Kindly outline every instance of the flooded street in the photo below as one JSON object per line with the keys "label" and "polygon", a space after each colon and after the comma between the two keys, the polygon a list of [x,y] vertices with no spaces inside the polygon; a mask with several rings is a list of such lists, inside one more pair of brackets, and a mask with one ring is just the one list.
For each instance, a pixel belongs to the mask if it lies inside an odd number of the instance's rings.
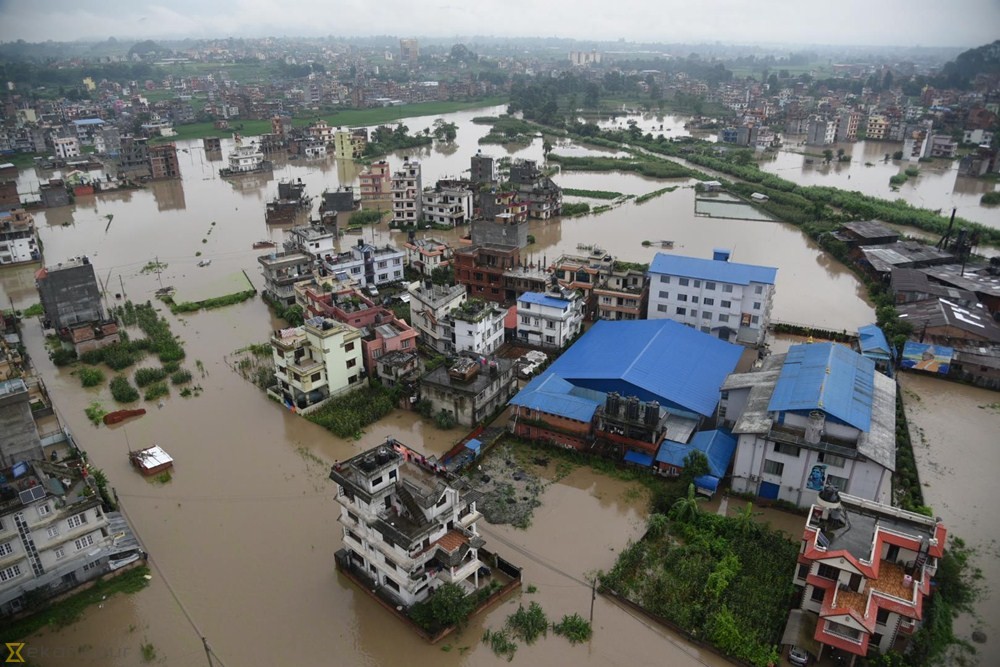
{"label": "flooded street", "polygon": [[910,431],[926,504],[944,519],[950,534],[959,536],[976,550],[975,562],[982,570],[986,595],[976,607],[979,618],[961,617],[956,627],[961,637],[968,639],[973,629],[979,627],[987,634],[987,644],[978,646],[982,665],[995,664],[990,657],[997,654],[1000,608],[1000,525],[995,514],[1000,498],[995,476],[1000,467],[1000,450],[997,446],[1000,429],[1000,394],[912,373],[902,373],[899,380],[906,402]]}
{"label": "flooded street", "polygon": [[[498,627],[518,603],[510,600],[473,621],[465,631],[430,647],[334,571],[334,555],[341,541],[329,466],[391,437],[428,454],[441,454],[464,435],[460,430],[442,431],[409,413],[394,412],[355,441],[344,441],[279,407],[225,365],[224,356],[248,344],[265,342],[276,325],[260,298],[218,310],[175,316],[161,309],[187,350],[186,364],[204,392],[197,398],[170,397],[139,420],[113,428],[91,426],[82,411],[93,399],[112,406],[108,387],[84,390],[68,369],[57,369],[47,360],[38,321],[25,321],[25,341],[52,394],[55,406],[95,465],[106,472],[153,561],[152,586],[137,595],[115,597],[87,611],[81,621],[57,633],[44,632],[27,643],[51,651],[43,665],[122,667],[139,663],[139,644],[152,643],[162,666],[206,665],[201,634],[227,667],[278,660],[291,665],[495,665],[498,659],[479,641],[484,627]],[[75,206],[34,213],[48,264],[88,253],[110,296],[145,302],[162,283],[184,291],[245,271],[259,290],[262,282],[252,243],[263,238],[282,239],[285,230],[264,224],[264,209],[282,178],[301,178],[316,201],[324,189],[357,182],[358,166],[329,159],[278,161],[273,175],[230,182],[218,178],[221,162],[207,160],[199,140],[178,143],[182,182],[157,182],[142,190],[78,199]],[[582,244],[597,244],[624,261],[649,262],[658,250],[642,241],[674,240],[674,252],[710,258],[713,247],[731,247],[734,261],[778,266],[774,319],[848,331],[875,320],[859,280],[789,224],[695,216],[693,180],[665,182],[632,174],[569,172],[554,176],[561,186],[642,194],[674,184],[679,189],[640,205],[630,202],[597,216],[530,222],[535,241],[524,253],[534,262],[550,261]],[[620,548],[643,532],[645,499],[630,499],[629,485],[579,468],[546,490],[529,531],[481,524],[488,547],[524,567],[524,582],[539,589],[521,599],[538,600],[552,620],[568,613],[589,614],[588,572],[611,567]],[[602,598],[597,598],[593,642],[574,648],[555,635],[517,651],[515,664],[723,665],[666,631]],[[967,435],[957,446],[984,449],[1000,418],[975,406],[997,396],[948,383],[949,394],[928,398],[910,413],[933,443],[954,443],[952,426]],[[975,529],[996,538],[996,529],[974,524],[974,514],[962,514],[960,496],[985,509],[993,489],[987,480],[972,489],[973,477],[998,469],[967,456],[970,478],[942,476],[943,483],[927,490],[928,500],[957,532],[973,542]],[[444,176],[460,176],[490,127],[471,123],[473,117],[503,112],[499,106],[447,115],[458,127],[457,145],[408,151],[421,159],[425,186]],[[157,485],[136,474],[126,462],[127,448],[160,444],[177,460],[172,482]],[[0,303],[24,308],[38,301],[33,265],[0,271]],[[481,146],[490,155],[542,159],[541,138],[518,147]],[[363,230],[364,239],[401,244],[403,236],[383,225]],[[36,190],[40,175],[28,170],[18,178],[21,195]],[[555,152],[585,156],[599,151],[559,141]],[[403,120],[413,133],[432,125],[434,116]],[[141,271],[155,257],[168,265],[161,275]],[[906,386],[921,395],[932,391],[907,375]],[[936,405],[945,400],[955,404],[944,416]],[[343,236],[340,247],[355,244],[358,234]],[[455,239],[463,230],[433,236]],[[204,377],[195,370],[196,359],[204,364]],[[396,168],[403,154],[388,158]],[[222,141],[226,156],[233,142]]]}

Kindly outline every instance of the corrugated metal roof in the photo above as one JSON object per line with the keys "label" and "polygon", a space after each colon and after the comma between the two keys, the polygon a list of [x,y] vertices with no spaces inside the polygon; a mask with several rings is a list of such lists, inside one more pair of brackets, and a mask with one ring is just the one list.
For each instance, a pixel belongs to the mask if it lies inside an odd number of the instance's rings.
{"label": "corrugated metal roof", "polygon": [[670,440],[665,440],[658,451],[656,457],[657,462],[665,463],[679,468],[683,468],[685,458],[691,451],[701,451],[708,460],[711,475],[720,478],[724,476],[732,459],[737,443],[736,439],[727,431],[718,429],[696,433],[688,445]]}
{"label": "corrugated metal roof", "polygon": [[577,386],[606,393],[615,391],[624,395],[633,395],[645,401],[657,400],[665,407],[707,416],[712,415],[719,400],[720,387],[728,375],[733,372],[742,353],[742,348],[671,320],[640,320],[636,321],[599,321],[549,367],[547,371]]}
{"label": "corrugated metal roof", "polygon": [[774,284],[777,268],[737,263],[711,259],[698,258],[662,253],[657,253],[649,269],[650,274],[664,274],[736,284],[746,285],[752,282]]}
{"label": "corrugated metal roof", "polygon": [[653,459],[651,455],[630,450],[624,456],[624,462],[648,467],[652,465]]}
{"label": "corrugated metal roof", "polygon": [[812,343],[790,347],[768,407],[770,412],[819,410],[840,421],[866,432],[871,427],[871,422],[875,367],[873,361],[841,345],[833,343]]}
{"label": "corrugated metal roof", "polygon": [[572,303],[567,300],[554,297],[542,293],[534,292],[526,292],[518,297],[518,303],[523,302],[557,308],[563,310],[567,309]]}
{"label": "corrugated metal roof", "polygon": [[858,331],[859,337],[859,346],[862,353],[869,356],[876,356],[887,359],[892,355],[893,351],[890,347],[884,334],[880,328],[874,324],[861,326]]}
{"label": "corrugated metal roof", "polygon": [[536,377],[510,401],[511,405],[519,406],[566,418],[584,422],[589,422],[598,406],[604,402],[595,395],[582,397],[573,385],[554,374],[550,370]]}

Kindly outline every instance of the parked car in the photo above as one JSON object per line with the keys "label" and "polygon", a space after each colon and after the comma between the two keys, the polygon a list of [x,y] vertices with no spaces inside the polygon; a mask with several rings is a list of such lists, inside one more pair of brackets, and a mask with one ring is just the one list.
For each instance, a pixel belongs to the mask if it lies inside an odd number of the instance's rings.
{"label": "parked car", "polygon": [[794,645],[789,652],[788,661],[799,667],[804,667],[810,663],[809,654],[803,649]]}
{"label": "parked car", "polygon": [[379,292],[377,287],[373,283],[365,287],[367,292],[370,297],[375,297],[379,296]]}

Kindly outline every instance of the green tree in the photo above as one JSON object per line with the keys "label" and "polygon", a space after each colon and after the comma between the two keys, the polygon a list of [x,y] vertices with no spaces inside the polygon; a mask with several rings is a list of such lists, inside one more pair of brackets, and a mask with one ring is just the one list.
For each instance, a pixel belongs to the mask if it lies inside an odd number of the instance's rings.
{"label": "green tree", "polygon": [[689,483],[687,495],[675,501],[671,509],[671,518],[682,523],[690,523],[697,517],[700,512],[699,503],[706,499],[696,496],[694,483]]}
{"label": "green tree", "polygon": [[834,154],[831,149],[824,149],[823,152],[824,160],[828,163],[832,161]]}
{"label": "green tree", "polygon": [[435,631],[442,628],[463,624],[471,613],[473,609],[474,602],[458,584],[446,583],[441,586],[426,600],[413,606],[410,613],[413,620],[426,629]]}
{"label": "green tree", "polygon": [[698,477],[709,474],[710,470],[708,459],[704,453],[697,450],[693,450],[686,455],[683,461],[683,469],[681,475],[682,480],[691,483]]}
{"label": "green tree", "polygon": [[544,139],[542,145],[543,155],[547,158],[552,151],[553,147],[552,143],[548,139]]}
{"label": "green tree", "polygon": [[755,517],[761,515],[763,512],[754,512],[752,503],[748,502],[744,507],[737,510],[734,517],[741,533],[745,534],[749,534],[758,529],[759,525],[755,522]]}

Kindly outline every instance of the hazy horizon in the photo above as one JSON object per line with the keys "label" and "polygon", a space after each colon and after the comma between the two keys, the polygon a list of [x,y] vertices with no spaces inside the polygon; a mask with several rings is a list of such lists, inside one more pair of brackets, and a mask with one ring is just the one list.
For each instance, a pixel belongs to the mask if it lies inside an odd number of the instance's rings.
{"label": "hazy horizon", "polygon": [[170,3],[121,0],[32,3],[22,0],[0,0],[0,40],[10,42],[22,39],[28,42],[124,39],[207,39],[233,37],[367,37],[394,35],[446,39],[465,34],[501,38],[528,37],[604,41],[689,44],[693,43],[758,44],[812,46],[970,48],[1000,39],[1000,3],[996,0],[954,0],[948,4],[924,0],[846,0],[827,6],[784,0],[704,0],[700,2],[621,0],[613,3],[584,0],[537,3],[532,0],[484,0],[473,6],[439,2],[423,4],[389,0],[374,3],[344,0],[333,5],[319,0],[299,0],[291,13],[286,3],[275,0],[174,1]]}

